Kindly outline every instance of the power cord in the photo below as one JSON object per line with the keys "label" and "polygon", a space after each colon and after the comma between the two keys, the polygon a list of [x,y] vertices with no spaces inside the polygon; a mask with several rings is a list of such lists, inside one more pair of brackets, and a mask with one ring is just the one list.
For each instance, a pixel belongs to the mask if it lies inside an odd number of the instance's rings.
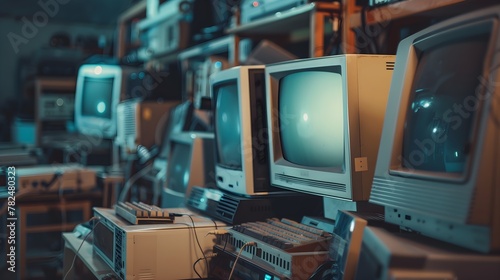
{"label": "power cord", "polygon": [[217,256],[217,254],[216,253],[212,253],[208,255],[205,256],[207,257],[200,258],[196,260],[193,264],[193,269],[198,276],[200,278],[204,278],[197,272],[196,268],[196,264],[200,261],[205,259],[206,260]]}
{"label": "power cord", "polygon": [[63,280],[65,280],[73,268],[75,264],[76,258],[78,254],[78,253],[88,237],[89,236],[90,236],[93,231],[93,228],[100,222],[99,218],[95,217],[93,217],[87,221],[90,222],[94,220],[97,220],[97,223],[94,225],[93,226],[90,232],[86,234],[75,253],[70,267],[66,273],[63,278]]}
{"label": "power cord", "polygon": [[250,246],[257,246],[257,243],[255,242],[246,242],[240,249],[238,254],[233,264],[231,271],[229,275],[228,280],[231,280],[233,274],[237,264],[237,262],[241,255],[245,247]]}
{"label": "power cord", "polygon": [[[196,230],[196,226],[191,214],[173,213],[171,213],[172,215],[177,216],[188,216],[191,221],[193,230],[197,244],[203,256],[201,259],[204,259],[206,263],[207,273],[208,276],[209,274],[209,265],[207,257],[199,241],[199,239]],[[193,268],[195,272],[198,276],[199,278],[203,278],[197,271],[195,268],[195,264],[199,261],[198,260],[193,264]]]}
{"label": "power cord", "polygon": [[147,165],[147,166],[143,168],[130,177],[125,184],[119,196],[118,201],[124,202],[126,199],[126,197],[132,186],[135,182],[143,176],[147,174],[152,168],[152,165]]}

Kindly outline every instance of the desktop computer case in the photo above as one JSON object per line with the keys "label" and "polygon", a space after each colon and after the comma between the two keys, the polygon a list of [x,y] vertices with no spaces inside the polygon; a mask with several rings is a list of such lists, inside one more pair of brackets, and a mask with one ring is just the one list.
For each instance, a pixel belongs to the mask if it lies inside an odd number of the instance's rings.
{"label": "desktop computer case", "polygon": [[198,278],[197,272],[202,276],[207,277],[206,261],[201,260],[196,263],[196,273],[192,265],[199,259],[204,257],[198,245],[198,240],[203,250],[205,255],[210,254],[215,244],[215,235],[209,234],[212,230],[224,228],[226,224],[196,215],[184,208],[175,208],[167,209],[172,213],[179,213],[191,215],[193,222],[188,216],[176,217],[174,223],[168,224],[157,224],[133,225],[118,217],[113,209],[101,208],[94,208],[94,214],[104,226],[112,232],[113,240],[106,240],[106,247],[113,243],[113,260],[110,260],[95,241],[106,236],[112,236],[102,231],[94,231],[94,250],[114,271],[122,279],[187,279]]}

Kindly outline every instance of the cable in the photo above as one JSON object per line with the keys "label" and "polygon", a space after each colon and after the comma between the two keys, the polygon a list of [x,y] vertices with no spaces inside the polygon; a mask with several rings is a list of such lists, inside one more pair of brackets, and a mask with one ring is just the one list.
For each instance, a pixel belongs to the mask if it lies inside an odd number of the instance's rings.
{"label": "cable", "polygon": [[[325,262],[316,268],[316,269],[313,273],[308,279],[309,280],[318,280],[325,279],[325,277],[324,276],[325,272],[328,271],[335,262],[336,261],[330,260]],[[332,274],[330,273],[326,274],[329,276]],[[327,277],[326,279],[331,279],[332,278]]]}
{"label": "cable", "polygon": [[[198,275],[199,278],[204,278],[197,272],[196,267],[196,265],[199,261],[217,256],[217,254],[215,253],[212,254],[205,257],[207,258],[200,258],[196,260],[193,264],[193,268],[194,272]],[[209,276],[208,274],[207,276]]]}
{"label": "cable", "polygon": [[63,278],[63,280],[65,280],[73,268],[76,260],[77,255],[87,238],[93,231],[93,229],[100,221],[97,217],[93,217],[87,222],[90,222],[94,220],[97,220],[97,223],[94,225],[93,226],[92,230],[86,235],[85,236],[82,241],[74,255],[72,262],[70,267],[66,273]]}
{"label": "cable", "polygon": [[[209,274],[209,266],[208,261],[206,257],[205,253],[199,241],[196,230],[196,226],[194,221],[192,217],[192,215],[186,214],[182,214],[190,218],[191,221],[193,225],[193,230],[197,244],[202,254],[204,259],[205,259],[207,271],[207,277]],[[196,271],[195,269],[195,271],[201,279],[202,278]]]}
{"label": "cable", "polygon": [[247,242],[241,247],[237,256],[233,264],[231,271],[229,275],[228,280],[230,280],[234,272],[235,268],[237,264],[237,262],[243,251],[245,247],[250,246],[256,246],[258,245],[254,242]]}
{"label": "cable", "polygon": [[[203,259],[205,259],[206,263],[207,271],[207,275],[209,275],[209,266],[208,262],[207,257],[199,241],[198,236],[196,230],[196,226],[191,214],[179,213],[171,213],[172,215],[177,216],[186,216],[190,218],[192,225],[193,230],[197,244],[203,256],[202,260]],[[200,277],[198,278],[204,278],[202,276],[198,274],[196,270],[195,269],[196,274]],[[185,225],[189,227],[187,228],[191,227],[190,225],[186,224]]]}
{"label": "cable", "polygon": [[152,165],[147,165],[147,166],[137,172],[128,179],[124,186],[122,191],[119,196],[118,201],[119,202],[124,202],[127,194],[130,190],[132,185],[139,179],[143,176],[145,175],[152,169]]}

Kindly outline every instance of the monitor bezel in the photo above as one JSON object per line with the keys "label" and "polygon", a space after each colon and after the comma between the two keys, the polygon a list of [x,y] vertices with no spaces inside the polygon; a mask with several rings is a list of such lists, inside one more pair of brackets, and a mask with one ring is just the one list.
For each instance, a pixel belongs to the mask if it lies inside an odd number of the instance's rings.
{"label": "monitor bezel", "polygon": [[[297,187],[284,184],[276,180],[275,174],[281,174],[298,178],[308,177],[309,178],[315,178],[315,181],[329,182],[333,182],[347,186],[351,185],[351,179],[352,175],[351,168],[352,164],[351,159],[357,156],[361,153],[359,148],[359,137],[355,137],[356,133],[350,130],[350,118],[354,123],[358,119],[355,117],[357,109],[353,106],[349,106],[349,98],[353,98],[348,94],[349,86],[345,78],[348,74],[347,65],[345,56],[331,56],[319,58],[294,60],[270,65],[267,66],[265,71],[268,120],[270,159],[271,184],[277,187],[301,191]],[[279,80],[289,74],[301,72],[302,71],[328,71],[339,73],[342,77],[344,128],[344,162],[343,171],[341,172],[334,168],[311,168],[296,165],[285,160],[280,145],[281,141],[279,133],[279,113],[273,108],[278,108]],[[342,199],[351,200],[353,196],[352,189],[348,187],[343,191],[339,191],[332,189],[327,189],[316,187],[311,187],[306,191]]]}
{"label": "monitor bezel", "polygon": [[[500,44],[500,5],[475,11],[443,21],[418,32],[401,41],[398,47],[395,69],[387,107],[393,109],[387,110],[370,198],[369,202],[385,206],[385,221],[449,243],[462,246],[476,251],[487,252],[500,249],[499,228],[500,193],[496,185],[499,181],[498,162],[500,155],[497,142],[500,132],[495,111],[500,93],[497,83],[499,75],[500,56],[497,51]],[[484,99],[474,132],[475,136],[473,144],[468,173],[464,180],[453,180],[447,177],[439,178],[437,173],[432,176],[404,176],[400,174],[389,173],[391,169],[399,169],[396,158],[402,146],[396,143],[398,133],[402,135],[400,116],[405,116],[405,108],[400,105],[406,103],[410,89],[415,61],[415,43],[423,44],[424,40],[435,39],[439,41],[446,38],[435,36],[450,30],[458,31],[485,22],[491,22],[491,37],[485,57],[483,76],[479,82],[483,87],[479,97]],[[469,38],[466,33],[464,38]]]}
{"label": "monitor bezel", "polygon": [[[494,22],[490,19],[481,19],[477,21],[472,21],[460,26],[450,26],[443,28],[436,28],[435,30],[421,34],[416,34],[401,42],[398,48],[401,55],[399,56],[407,58],[404,65],[404,78],[402,85],[398,87],[402,93],[401,96],[400,106],[397,114],[396,131],[403,131],[404,122],[406,118],[407,108],[406,104],[410,101],[410,92],[414,75],[418,66],[418,54],[444,43],[450,42],[461,38],[474,37],[488,32],[482,28],[490,24],[493,31],[495,29]],[[467,182],[472,175],[471,168],[477,160],[477,150],[471,150],[472,154],[468,157],[465,168],[463,173],[459,174],[418,170],[403,167],[402,154],[402,133],[394,133],[393,142],[393,148],[391,154],[391,161],[389,165],[389,174],[400,177],[436,181],[450,182],[459,184]],[[485,107],[484,100],[480,100],[477,111],[483,114],[474,116],[472,131],[470,138],[471,145],[475,147],[480,140],[473,136],[479,134],[480,128],[479,126],[485,116],[483,108]],[[484,57],[491,57],[492,47],[492,35],[490,35],[490,41],[487,48],[488,52]],[[484,77],[488,70],[489,65],[484,65],[482,76]],[[481,90],[484,92],[484,86]],[[393,90],[399,90],[395,88]]]}
{"label": "monitor bezel", "polygon": [[[95,64],[85,64],[80,67],[77,79],[75,95],[75,124],[77,131],[81,134],[97,137],[101,137],[104,139],[113,139],[117,133],[117,114],[116,109],[121,98],[123,81],[123,68],[117,65]],[[93,116],[83,115],[82,106],[84,99],[84,85],[87,78],[99,79],[102,78],[113,78],[113,82],[110,107],[111,109],[111,118],[104,118]]]}
{"label": "monitor bezel", "polygon": [[[239,195],[246,196],[254,196],[284,193],[284,190],[277,190],[266,186],[265,190],[261,190],[257,185],[265,181],[268,186],[268,177],[266,170],[266,176],[259,178],[255,178],[254,164],[258,161],[254,158],[256,149],[266,149],[263,147],[259,147],[260,144],[267,145],[267,139],[264,139],[266,143],[261,143],[261,139],[257,141],[252,134],[252,129],[253,123],[252,116],[251,83],[253,80],[252,75],[264,74],[265,65],[242,65],[223,70],[212,75],[210,79],[210,86],[211,94],[215,103],[217,99],[217,92],[214,90],[220,85],[236,81],[240,116],[241,138],[241,150],[242,158],[241,169],[229,168],[219,164],[216,159],[215,168],[217,187],[222,190]],[[215,148],[216,158],[218,158],[217,143],[217,137],[215,137]],[[266,137],[267,129],[256,137]],[[217,109],[214,104],[214,115],[217,114]],[[214,124],[214,134],[217,135],[216,129]]]}

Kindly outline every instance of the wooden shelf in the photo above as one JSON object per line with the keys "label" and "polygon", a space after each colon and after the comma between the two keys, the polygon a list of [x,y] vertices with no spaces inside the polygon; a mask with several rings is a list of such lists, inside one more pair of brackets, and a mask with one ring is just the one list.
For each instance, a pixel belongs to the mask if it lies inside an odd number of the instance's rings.
{"label": "wooden shelf", "polygon": [[323,43],[325,32],[325,18],[332,17],[333,14],[341,12],[340,4],[336,2],[332,3],[315,2],[281,12],[241,25],[231,28],[226,31],[229,34],[234,34],[243,37],[266,37],[278,35],[292,35],[297,34],[304,30],[309,34],[310,48],[310,57],[317,57],[323,55]]}
{"label": "wooden shelf", "polygon": [[251,22],[228,29],[226,33],[233,34],[237,34],[246,36],[255,35],[268,35],[289,33],[297,29],[310,28],[309,21],[310,17],[316,12],[340,12],[340,5],[337,3],[327,3],[317,2],[290,9],[286,11],[276,13],[273,15],[258,19]]}
{"label": "wooden shelf", "polygon": [[[421,14],[438,9],[448,8],[454,5],[467,2],[471,2],[466,0],[438,0],[440,1],[432,0],[407,0],[398,2],[369,10],[366,13],[366,24],[369,25],[386,22],[414,15]],[[362,24],[360,12],[350,15],[348,20],[351,28],[360,27]]]}
{"label": "wooden shelf", "polygon": [[181,61],[196,57],[206,57],[208,56],[226,52],[229,53],[229,60],[233,62],[237,59],[234,51],[234,47],[236,44],[237,37],[231,35],[216,39],[206,42],[200,44],[189,48],[182,51],[178,54],[178,59]]}

